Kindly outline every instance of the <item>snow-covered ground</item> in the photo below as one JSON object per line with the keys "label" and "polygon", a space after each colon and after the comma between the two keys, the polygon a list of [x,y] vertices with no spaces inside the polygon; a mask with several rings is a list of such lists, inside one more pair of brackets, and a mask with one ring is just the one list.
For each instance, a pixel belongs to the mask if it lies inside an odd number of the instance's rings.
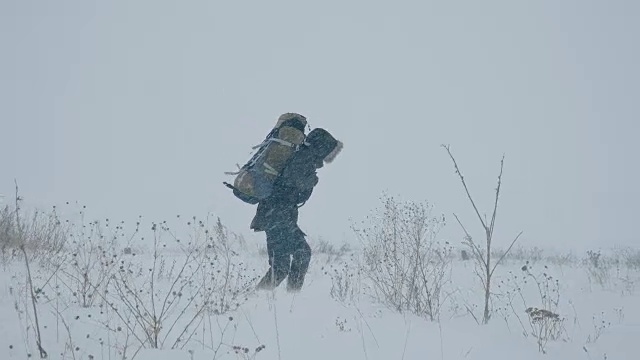
{"label": "snow-covered ground", "polygon": [[[640,359],[636,346],[640,336],[640,268],[631,250],[602,256],[581,254],[572,257],[526,249],[517,251],[497,268],[494,280],[493,315],[487,326],[476,323],[481,319],[482,292],[471,260],[462,260],[455,248],[437,301],[441,304],[435,319],[397,311],[374,298],[366,272],[357,270],[363,259],[360,248],[339,249],[313,242],[316,250],[303,291],[296,294],[287,293],[283,286],[272,292],[253,292],[251,288],[266,269],[266,257],[256,246],[227,233],[220,227],[192,220],[181,233],[156,224],[156,236],[143,236],[114,224],[85,224],[71,229],[75,236],[62,251],[53,253],[33,250],[29,262],[34,292],[32,297],[24,258],[18,253],[6,260],[0,278],[0,359],[40,358],[38,337],[49,359],[127,359],[156,360],[223,359],[366,359],[492,359]],[[531,321],[526,308],[543,308],[560,316],[546,323]],[[126,250],[113,239],[143,244]]]}

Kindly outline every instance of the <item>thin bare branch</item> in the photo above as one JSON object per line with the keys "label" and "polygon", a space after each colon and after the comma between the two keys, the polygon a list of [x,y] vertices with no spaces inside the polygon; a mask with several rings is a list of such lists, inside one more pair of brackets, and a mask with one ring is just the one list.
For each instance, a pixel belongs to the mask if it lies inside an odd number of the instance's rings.
{"label": "thin bare branch", "polygon": [[487,288],[486,287],[486,280],[483,272],[479,270],[482,270],[477,268],[475,269],[474,270],[474,274],[480,279],[482,286],[483,284],[483,289]]}
{"label": "thin bare branch", "polygon": [[505,252],[502,255],[499,259],[494,265],[490,275],[493,275],[494,272],[497,267],[501,262],[508,254],[523,232],[521,231],[512,242]]}
{"label": "thin bare branch", "polygon": [[471,239],[472,238],[469,233],[464,226],[457,215],[458,214],[453,213],[454,216],[458,223],[461,227],[465,233],[467,239]]}
{"label": "thin bare branch", "polygon": [[460,220],[458,216],[454,213],[453,215],[465,233],[466,237],[465,236],[466,241],[472,249],[474,251],[474,255],[475,257],[480,259],[484,268],[486,268],[486,262],[480,250],[477,246],[472,240],[472,238]]}
{"label": "thin bare branch", "polygon": [[442,147],[446,149],[454,165],[456,172],[460,179],[463,185],[467,195],[480,221],[485,230],[488,231],[488,228],[479,211],[473,199],[472,198],[463,175],[462,175],[460,170],[455,159],[450,150],[450,146],[442,144]]}
{"label": "thin bare branch", "polygon": [[42,345],[42,338],[41,334],[37,308],[36,303],[36,296],[34,290],[31,273],[29,265],[28,256],[24,244],[20,244],[20,249],[22,252],[25,259],[25,263],[27,272],[27,277],[31,300],[33,308],[36,328],[36,344],[38,348],[41,360],[48,357],[47,353],[44,349]]}
{"label": "thin bare branch", "polygon": [[465,307],[468,313],[471,315],[478,325],[480,325],[481,324],[477,317],[476,316],[473,312],[473,310],[466,304],[464,304]]}
{"label": "thin bare branch", "polygon": [[16,224],[19,235],[19,239],[20,243],[19,248],[21,250],[24,257],[27,273],[27,277],[29,289],[29,293],[33,309],[36,328],[36,344],[38,348],[41,360],[47,358],[48,356],[42,345],[42,339],[38,315],[38,311],[36,303],[36,297],[30,269],[28,256],[25,245],[26,241],[23,228],[20,219],[20,202],[22,199],[19,194],[19,188],[17,179],[14,179],[15,186]]}
{"label": "thin bare branch", "polygon": [[498,178],[494,207],[488,235],[491,239],[493,234],[496,217],[498,205],[498,201],[501,187],[502,176],[503,172],[504,161],[505,155],[504,157],[504,153],[500,163],[500,172]]}

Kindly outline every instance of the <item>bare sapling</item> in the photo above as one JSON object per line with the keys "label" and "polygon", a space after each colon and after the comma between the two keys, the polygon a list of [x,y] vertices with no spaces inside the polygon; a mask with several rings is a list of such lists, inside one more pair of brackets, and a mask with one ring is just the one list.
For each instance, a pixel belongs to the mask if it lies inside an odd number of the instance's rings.
{"label": "bare sapling", "polygon": [[464,244],[470,248],[472,254],[471,255],[475,262],[475,273],[482,282],[484,293],[484,308],[482,320],[483,325],[489,322],[491,315],[490,302],[491,304],[491,282],[493,274],[497,267],[507,255],[522,234],[522,231],[515,237],[508,248],[498,259],[495,263],[492,263],[492,243],[502,180],[504,161],[504,154],[500,163],[500,170],[495,191],[495,198],[492,215],[489,221],[481,215],[476,204],[471,195],[466,182],[450,149],[450,145],[441,145],[447,152],[453,163],[456,173],[461,181],[467,196],[484,230],[486,250],[482,251],[479,246],[473,239],[462,223],[458,216],[454,212],[454,216],[465,233]]}

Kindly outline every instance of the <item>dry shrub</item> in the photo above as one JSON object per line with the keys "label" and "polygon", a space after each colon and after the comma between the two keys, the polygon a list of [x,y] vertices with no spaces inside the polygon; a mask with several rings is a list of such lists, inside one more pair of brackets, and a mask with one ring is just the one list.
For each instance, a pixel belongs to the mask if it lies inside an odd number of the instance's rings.
{"label": "dry shrub", "polygon": [[445,222],[444,216],[431,216],[433,207],[426,203],[400,202],[392,197],[382,196],[383,208],[369,218],[368,224],[359,229],[353,227],[363,245],[364,252],[362,275],[370,281],[374,298],[396,311],[408,311],[431,320],[438,319],[444,298],[443,288],[449,282],[453,248],[447,243],[440,243],[435,238]]}

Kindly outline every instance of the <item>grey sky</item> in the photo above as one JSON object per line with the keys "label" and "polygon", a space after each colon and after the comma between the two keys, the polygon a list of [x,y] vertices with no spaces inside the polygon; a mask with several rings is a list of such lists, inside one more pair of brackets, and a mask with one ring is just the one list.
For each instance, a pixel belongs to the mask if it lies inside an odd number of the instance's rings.
{"label": "grey sky", "polygon": [[303,112],[313,127],[325,127],[346,144],[337,161],[321,170],[319,186],[301,213],[301,227],[311,235],[337,241],[352,239],[348,218],[361,219],[376,205],[383,190],[409,199],[430,201],[451,220],[442,235],[457,242],[462,234],[450,213],[459,212],[469,228],[479,229],[441,142],[450,144],[481,208],[490,210],[500,156],[506,154],[503,189],[496,241],[503,245],[523,229],[522,243],[575,249],[636,243],[640,199],[637,139],[640,91],[640,3],[636,1],[480,1],[452,2],[405,1],[239,2],[185,1],[0,1],[0,7],[0,194],[12,195],[14,177],[19,180],[23,195],[31,206],[49,206],[77,200],[88,205],[96,216],[130,220],[139,214],[156,221],[179,214],[203,216],[210,212],[220,216],[232,229],[263,241],[247,229],[255,208],[236,200],[220,182],[231,179],[222,173],[248,160],[250,147],[261,140],[281,112]]}

